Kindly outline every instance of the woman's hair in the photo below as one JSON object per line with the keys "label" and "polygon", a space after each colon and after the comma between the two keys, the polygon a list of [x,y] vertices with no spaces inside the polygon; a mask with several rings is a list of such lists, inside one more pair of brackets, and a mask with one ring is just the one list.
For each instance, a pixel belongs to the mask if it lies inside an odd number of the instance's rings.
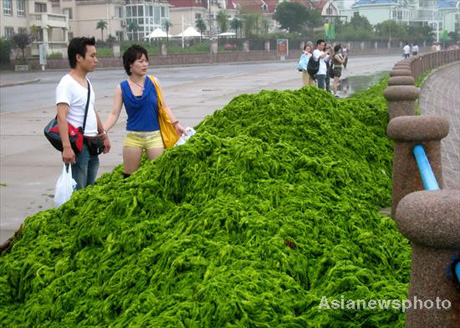
{"label": "woman's hair", "polygon": [[341,45],[339,44],[334,47],[334,52],[337,53],[342,49]]}
{"label": "woman's hair", "polygon": [[145,55],[147,61],[149,61],[148,56],[147,50],[143,47],[139,45],[133,45],[125,51],[123,55],[123,65],[128,76],[132,74],[130,65],[134,63],[134,62],[142,57],[142,55]]}

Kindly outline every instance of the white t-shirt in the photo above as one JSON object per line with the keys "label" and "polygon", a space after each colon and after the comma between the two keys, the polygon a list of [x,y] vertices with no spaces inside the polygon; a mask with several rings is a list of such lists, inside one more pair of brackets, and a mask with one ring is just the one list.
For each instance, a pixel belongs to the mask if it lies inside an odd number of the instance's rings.
{"label": "white t-shirt", "polygon": [[419,49],[417,45],[414,45],[412,49],[412,52],[417,52],[418,54]]}
{"label": "white t-shirt", "polygon": [[313,53],[314,60],[318,60],[319,57],[319,69],[317,75],[326,75],[327,73],[327,69],[325,61],[328,57],[329,56],[323,57],[325,58],[320,58],[321,55],[325,53],[324,52],[317,49],[315,49]]}
{"label": "white t-shirt", "polygon": [[403,48],[404,52],[404,54],[410,54],[410,46],[409,45],[405,45]]}
{"label": "white t-shirt", "polygon": [[[67,118],[68,122],[75,127],[82,127],[83,125],[85,110],[87,99],[88,89],[84,87],[73,78],[70,74],[66,74],[60,81],[56,89],[56,105],[60,103],[65,103],[69,105],[69,112]],[[83,135],[91,137],[98,135],[96,114],[94,108],[95,98],[95,94],[90,82],[91,91],[85,130]]]}

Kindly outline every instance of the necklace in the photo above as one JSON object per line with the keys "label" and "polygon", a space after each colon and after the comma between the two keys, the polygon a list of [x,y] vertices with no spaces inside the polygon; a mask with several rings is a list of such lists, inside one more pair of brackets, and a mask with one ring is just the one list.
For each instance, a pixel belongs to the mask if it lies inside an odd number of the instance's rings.
{"label": "necklace", "polygon": [[143,85],[141,85],[135,82],[130,78],[130,81],[135,84],[141,88],[141,91],[145,91],[143,90],[145,89]]}

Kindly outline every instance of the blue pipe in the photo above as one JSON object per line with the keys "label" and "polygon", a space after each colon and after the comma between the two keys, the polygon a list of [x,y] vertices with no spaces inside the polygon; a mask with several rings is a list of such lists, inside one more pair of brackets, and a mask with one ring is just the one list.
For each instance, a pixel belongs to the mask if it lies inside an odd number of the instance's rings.
{"label": "blue pipe", "polygon": [[458,262],[455,267],[455,273],[457,276],[457,281],[460,282],[460,262]]}
{"label": "blue pipe", "polygon": [[438,183],[434,174],[431,167],[422,145],[416,145],[413,149],[414,156],[415,156],[420,173],[422,180],[423,186],[425,190],[440,190]]}

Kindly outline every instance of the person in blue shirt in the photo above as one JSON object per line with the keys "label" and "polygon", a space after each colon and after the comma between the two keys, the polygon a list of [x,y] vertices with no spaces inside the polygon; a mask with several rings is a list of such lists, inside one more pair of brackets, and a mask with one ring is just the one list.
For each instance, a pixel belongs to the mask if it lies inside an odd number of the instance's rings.
{"label": "person in blue shirt", "polygon": [[[160,131],[158,116],[158,94],[155,86],[151,79],[155,79],[155,84],[160,88],[159,81],[153,76],[147,76],[148,63],[149,61],[146,49],[138,45],[133,45],[124,52],[123,57],[123,65],[128,77],[128,79],[120,83],[116,88],[114,99],[114,103],[110,114],[104,124],[104,130],[109,131],[117,121],[120,115],[123,104],[127,113],[126,135],[123,146],[124,177],[127,178],[138,169],[143,151],[145,151],[148,159],[153,160],[162,154],[164,147]],[[184,129],[167,105],[161,96],[160,101],[168,114],[179,136],[184,133]]]}
{"label": "person in blue shirt", "polygon": [[307,70],[308,64],[308,62],[312,55],[313,43],[309,41],[304,47],[303,52],[301,56],[298,64],[298,68],[302,73],[302,78],[303,84],[304,86],[309,85],[315,85],[315,83],[314,78],[309,75]]}

